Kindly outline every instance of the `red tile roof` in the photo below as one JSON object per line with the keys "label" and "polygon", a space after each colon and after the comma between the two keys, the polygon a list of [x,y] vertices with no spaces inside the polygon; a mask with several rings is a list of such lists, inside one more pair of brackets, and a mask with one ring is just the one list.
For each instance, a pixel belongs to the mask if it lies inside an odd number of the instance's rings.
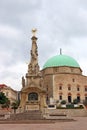
{"label": "red tile roof", "polygon": [[0,88],[3,88],[8,86],[4,84],[0,84]]}

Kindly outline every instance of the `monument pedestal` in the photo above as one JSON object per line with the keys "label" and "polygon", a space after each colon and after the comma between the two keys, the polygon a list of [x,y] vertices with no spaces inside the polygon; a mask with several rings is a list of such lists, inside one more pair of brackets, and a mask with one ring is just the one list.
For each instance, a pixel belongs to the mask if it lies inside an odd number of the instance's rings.
{"label": "monument pedestal", "polygon": [[26,111],[33,110],[39,110],[40,108],[40,103],[37,101],[30,101],[32,102],[27,102],[26,105]]}

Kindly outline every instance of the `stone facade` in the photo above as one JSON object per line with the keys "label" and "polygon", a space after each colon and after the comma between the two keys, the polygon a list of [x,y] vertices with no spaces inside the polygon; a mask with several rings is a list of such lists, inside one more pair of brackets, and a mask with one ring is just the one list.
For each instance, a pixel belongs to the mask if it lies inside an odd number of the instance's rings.
{"label": "stone facade", "polygon": [[55,102],[57,101],[66,100],[68,102],[73,102],[74,99],[76,99],[80,100],[80,102],[86,99],[87,99],[87,76],[83,76],[82,74],[82,70],[80,68],[70,67],[67,66],[65,67],[60,66],[62,67],[53,67],[47,68],[43,70],[42,69],[42,73],[44,78],[44,85],[46,88],[48,95],[46,95],[50,98],[53,98]]}
{"label": "stone facade", "polygon": [[[50,109],[47,111],[48,115],[59,115],[57,116],[62,115],[66,115],[68,117],[87,117],[87,110],[85,109],[56,109],[54,110]],[[60,117],[60,119],[61,119],[61,118]]]}

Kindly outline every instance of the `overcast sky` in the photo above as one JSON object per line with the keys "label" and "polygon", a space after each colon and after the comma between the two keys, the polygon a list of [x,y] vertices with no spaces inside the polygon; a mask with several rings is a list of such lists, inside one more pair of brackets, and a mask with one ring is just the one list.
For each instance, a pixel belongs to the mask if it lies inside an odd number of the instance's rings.
{"label": "overcast sky", "polygon": [[23,75],[24,77],[27,72],[27,63],[29,63],[30,59],[31,40],[32,34],[31,32],[32,28],[37,28],[38,32],[37,33],[38,40],[37,42],[38,46],[39,60],[39,64],[41,68],[42,68],[47,59],[55,55],[59,54],[59,51],[61,47],[62,49],[62,53],[70,56],[77,60],[82,70],[84,75],[87,75],[87,0],[0,0],[0,84],[4,83],[5,84],[12,87],[13,89],[20,90],[22,86],[21,85],[21,78]]}

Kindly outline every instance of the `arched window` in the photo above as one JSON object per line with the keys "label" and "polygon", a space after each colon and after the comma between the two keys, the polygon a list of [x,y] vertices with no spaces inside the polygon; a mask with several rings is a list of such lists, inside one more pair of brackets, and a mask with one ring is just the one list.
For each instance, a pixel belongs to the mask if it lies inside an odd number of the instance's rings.
{"label": "arched window", "polygon": [[85,94],[85,100],[87,100],[87,94]]}
{"label": "arched window", "polygon": [[59,93],[59,100],[62,100],[62,93]]}
{"label": "arched window", "polygon": [[77,85],[77,91],[80,91],[80,87],[81,86]]}
{"label": "arched window", "polygon": [[85,87],[85,91],[87,91],[87,84]]}
{"label": "arched window", "polygon": [[68,88],[69,92],[71,89],[71,87],[69,85]]}
{"label": "arched window", "polygon": [[34,92],[28,94],[28,99],[29,101],[34,100],[38,100],[38,94]]}
{"label": "arched window", "polygon": [[71,103],[72,101],[72,97],[71,93],[68,93],[68,102]]}
{"label": "arched window", "polygon": [[77,97],[78,102],[80,102],[80,94],[78,92]]}
{"label": "arched window", "polygon": [[59,84],[59,90],[62,90],[62,84]]}
{"label": "arched window", "polygon": [[70,92],[71,88],[71,84],[68,84],[68,89]]}

